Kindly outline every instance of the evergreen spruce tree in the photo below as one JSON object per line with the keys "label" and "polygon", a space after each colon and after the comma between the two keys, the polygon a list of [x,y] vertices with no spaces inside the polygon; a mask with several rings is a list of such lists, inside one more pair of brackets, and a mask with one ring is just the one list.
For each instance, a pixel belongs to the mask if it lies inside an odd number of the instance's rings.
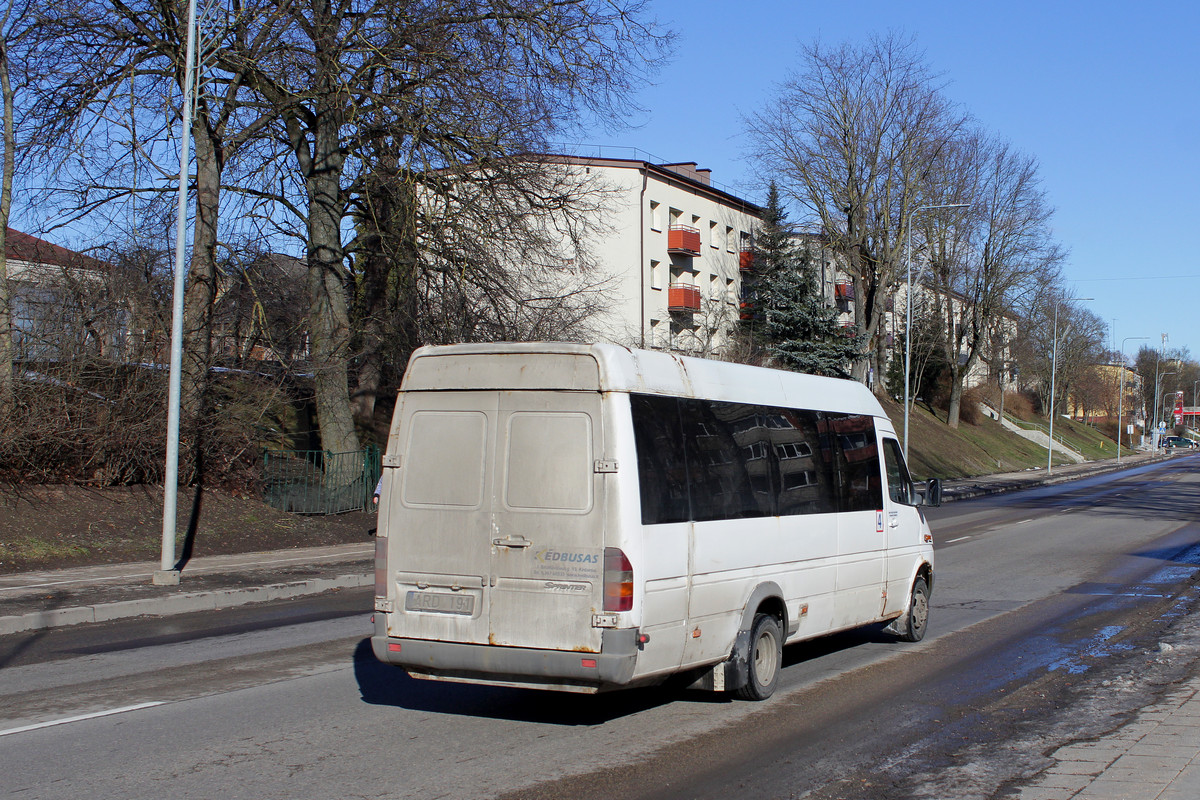
{"label": "evergreen spruce tree", "polygon": [[761,226],[756,233],[753,268],[745,286],[747,304],[742,323],[752,341],[782,367],[797,371],[836,377],[849,377],[851,363],[862,355],[863,344],[853,328],[843,328],[837,323],[837,310],[825,304],[816,282],[810,253],[798,246],[788,228],[776,184],[771,183]]}

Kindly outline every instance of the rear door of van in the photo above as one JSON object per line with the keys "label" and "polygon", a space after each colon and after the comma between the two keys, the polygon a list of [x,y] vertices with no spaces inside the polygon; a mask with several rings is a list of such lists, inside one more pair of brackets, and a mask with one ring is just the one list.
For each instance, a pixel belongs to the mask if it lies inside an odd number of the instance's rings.
{"label": "rear door of van", "polygon": [[603,604],[603,474],[597,464],[602,447],[601,395],[597,392],[557,391],[436,391],[403,393],[402,440],[398,500],[389,507],[389,563],[396,590],[395,612],[389,616],[389,635],[430,640],[586,652],[600,651],[600,630],[592,627],[592,616]]}

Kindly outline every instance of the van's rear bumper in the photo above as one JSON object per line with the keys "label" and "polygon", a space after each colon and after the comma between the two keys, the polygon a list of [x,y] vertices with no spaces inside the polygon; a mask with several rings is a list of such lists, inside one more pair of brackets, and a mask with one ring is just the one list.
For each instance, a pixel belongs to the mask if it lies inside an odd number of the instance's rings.
{"label": "van's rear bumper", "polygon": [[638,651],[638,629],[603,630],[601,653],[591,653],[458,643],[375,635],[372,639],[373,651],[379,660],[402,667],[416,676],[487,684],[590,691],[630,684],[634,673]]}

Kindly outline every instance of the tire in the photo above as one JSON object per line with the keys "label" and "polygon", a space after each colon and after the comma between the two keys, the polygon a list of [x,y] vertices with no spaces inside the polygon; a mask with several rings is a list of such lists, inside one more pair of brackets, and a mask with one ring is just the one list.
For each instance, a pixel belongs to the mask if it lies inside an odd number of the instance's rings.
{"label": "tire", "polygon": [[775,617],[765,614],[756,614],[751,629],[749,652],[747,653],[749,679],[746,685],[737,689],[737,696],[743,699],[759,701],[769,698],[776,689],[782,664],[782,633],[780,623]]}
{"label": "tire", "polygon": [[896,630],[897,636],[900,640],[913,643],[921,641],[924,637],[927,628],[929,605],[928,599],[929,595],[927,584],[923,578],[918,577],[914,582],[911,592],[910,601],[905,613],[897,622]]}

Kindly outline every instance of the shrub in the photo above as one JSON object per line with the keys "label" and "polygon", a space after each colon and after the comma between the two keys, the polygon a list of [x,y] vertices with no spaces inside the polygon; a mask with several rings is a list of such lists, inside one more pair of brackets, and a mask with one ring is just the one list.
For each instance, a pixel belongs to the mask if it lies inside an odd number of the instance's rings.
{"label": "shrub", "polygon": [[981,387],[975,387],[964,390],[961,400],[959,414],[960,421],[967,424],[976,425],[979,423],[981,415],[980,410],[980,405],[984,400],[984,394]]}

